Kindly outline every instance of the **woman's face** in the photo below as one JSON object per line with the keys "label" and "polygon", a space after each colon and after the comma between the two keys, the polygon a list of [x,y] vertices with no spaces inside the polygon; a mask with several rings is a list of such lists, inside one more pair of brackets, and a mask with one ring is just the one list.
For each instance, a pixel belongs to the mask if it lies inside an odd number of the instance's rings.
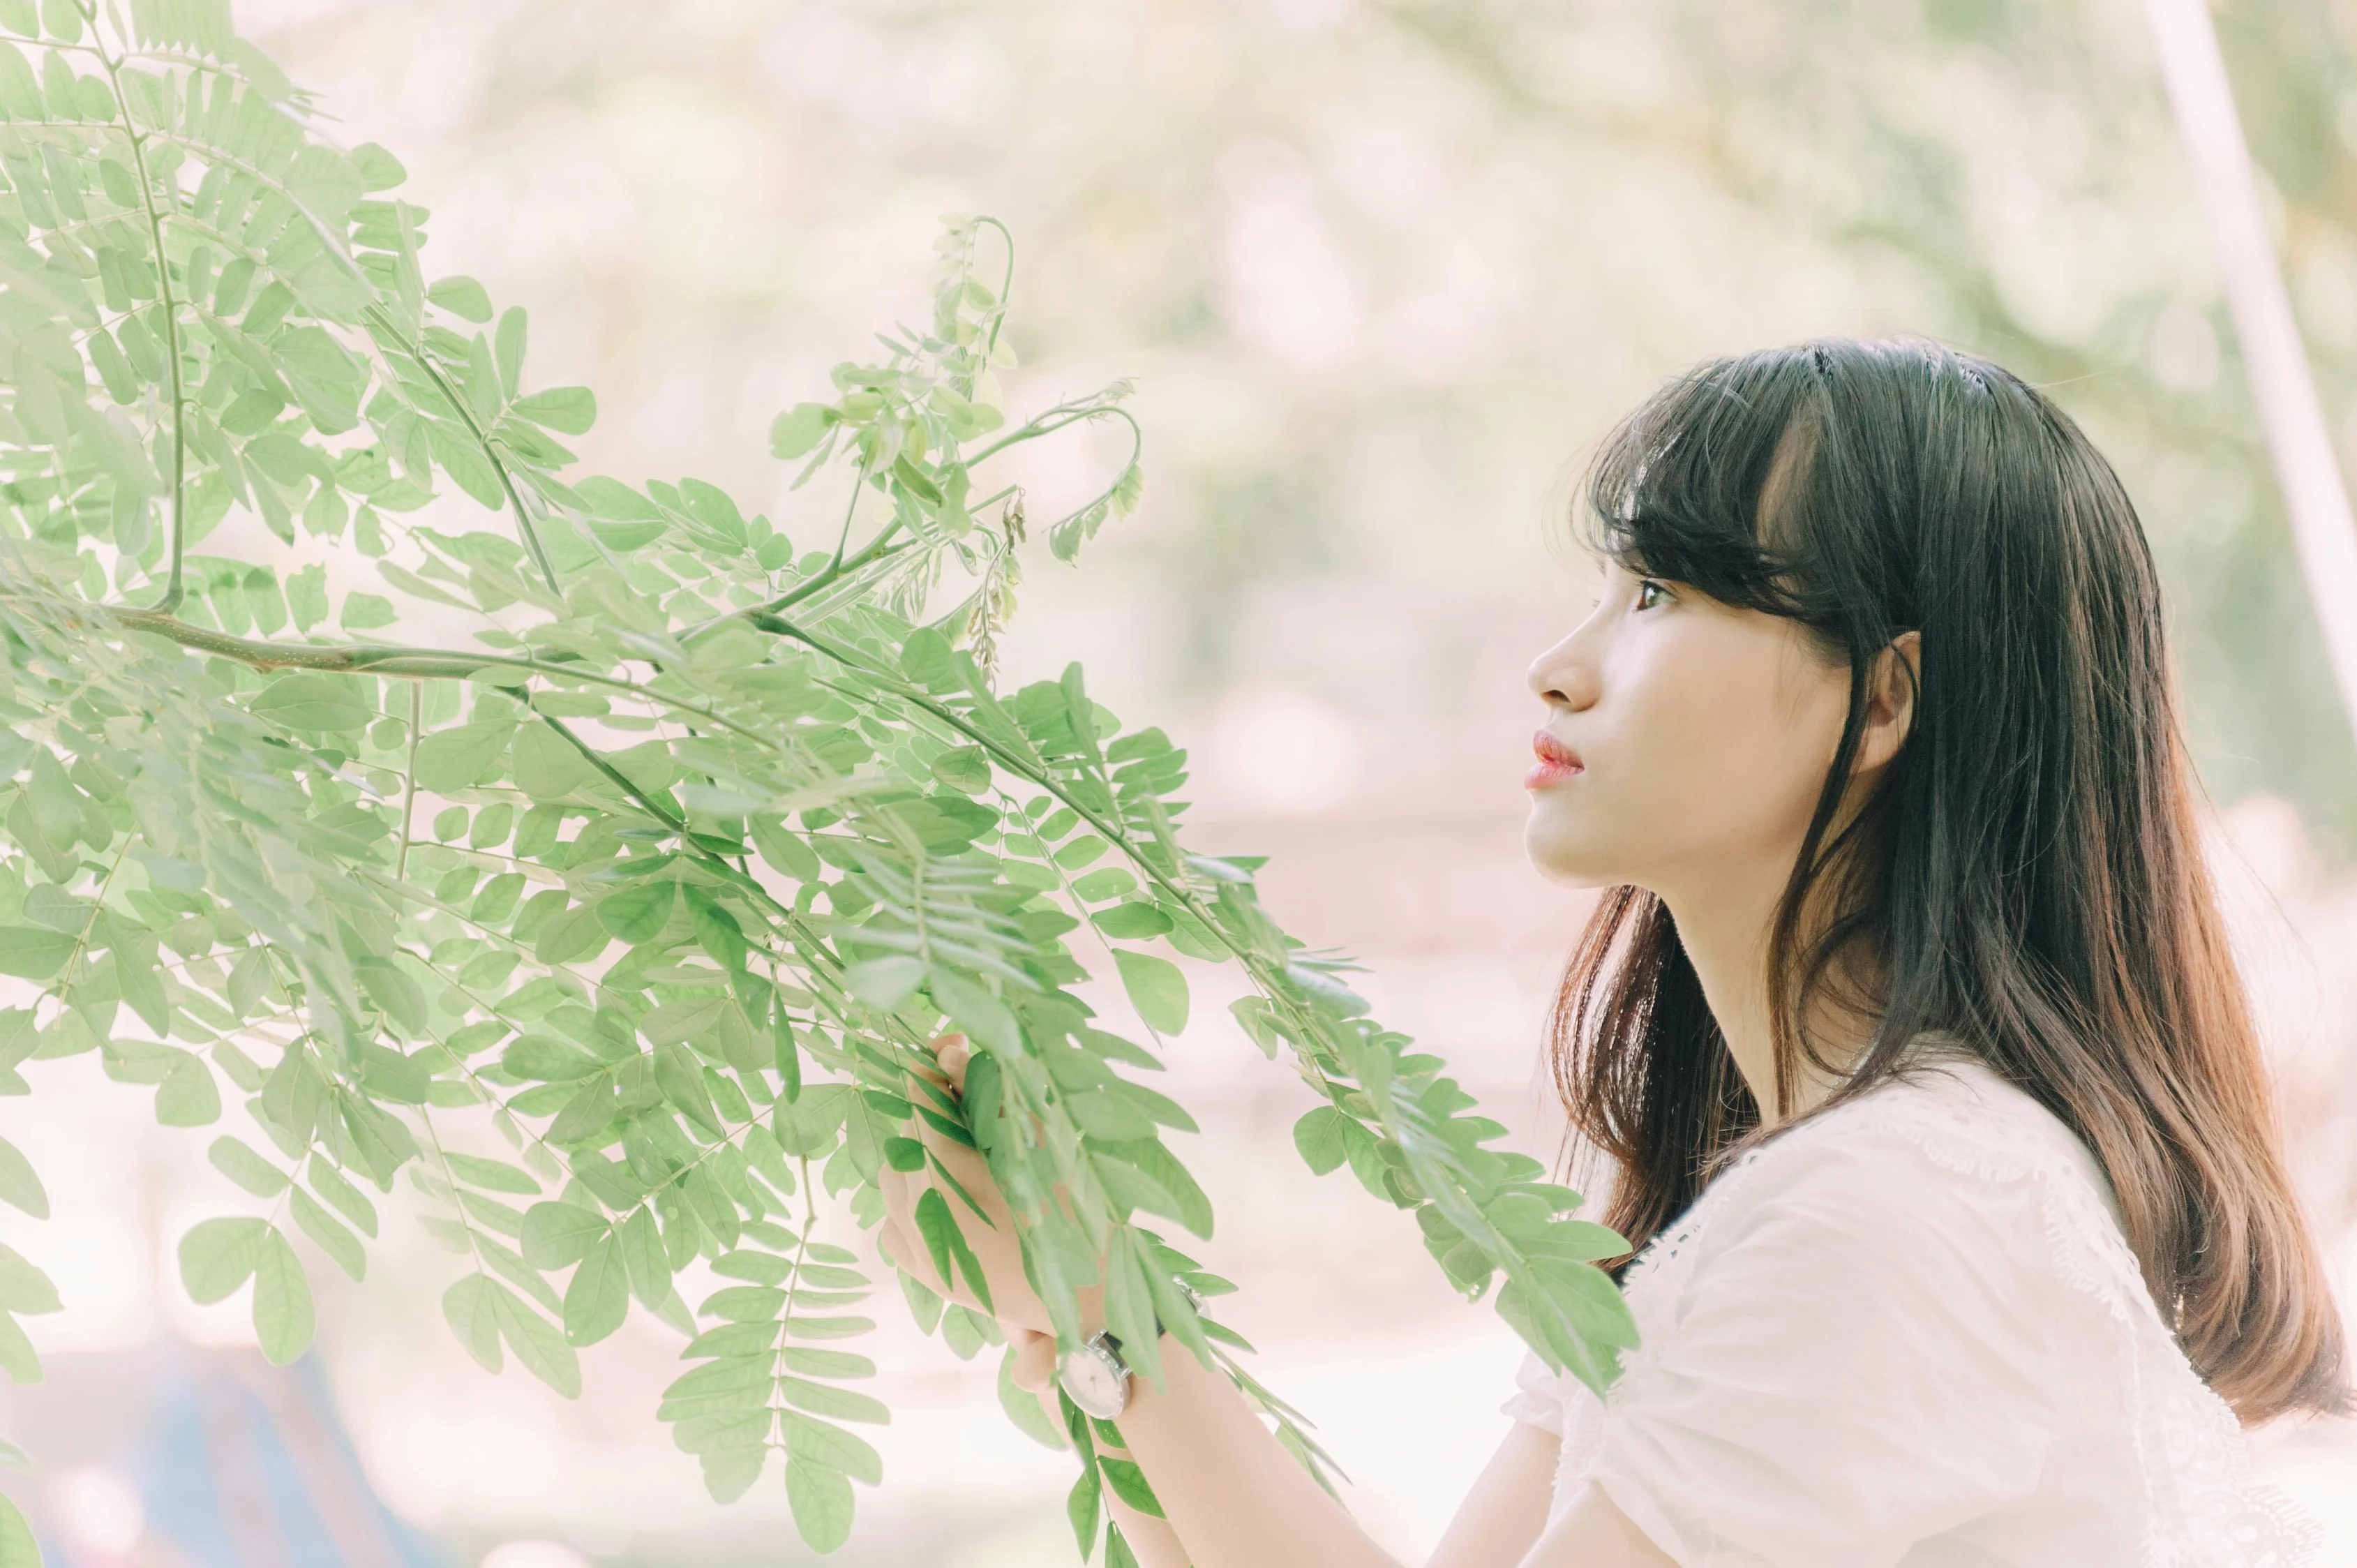
{"label": "woman's face", "polygon": [[1530,666],[1529,683],[1549,710],[1535,742],[1525,846],[1532,862],[1551,878],[1587,886],[1633,884],[1674,901],[1745,873],[1783,877],[1795,859],[1840,740],[1848,702],[1848,670],[1822,660],[1797,621],[1717,602],[1684,585],[1634,575],[1612,562],[1588,618]]}

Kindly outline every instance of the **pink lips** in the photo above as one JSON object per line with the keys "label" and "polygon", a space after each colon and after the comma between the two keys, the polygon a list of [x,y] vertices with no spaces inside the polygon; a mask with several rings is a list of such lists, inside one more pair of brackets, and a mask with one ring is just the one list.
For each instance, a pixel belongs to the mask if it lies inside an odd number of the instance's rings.
{"label": "pink lips", "polygon": [[1534,750],[1538,760],[1523,780],[1525,789],[1544,789],[1564,781],[1584,771],[1584,765],[1577,754],[1542,729],[1534,736]]}

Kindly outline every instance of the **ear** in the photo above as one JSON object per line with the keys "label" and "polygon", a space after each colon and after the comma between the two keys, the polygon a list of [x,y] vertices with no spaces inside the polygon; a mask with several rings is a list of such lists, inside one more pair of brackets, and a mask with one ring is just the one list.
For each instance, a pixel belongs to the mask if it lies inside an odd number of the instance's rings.
{"label": "ear", "polygon": [[1877,653],[1867,673],[1865,712],[1855,770],[1858,774],[1870,773],[1887,765],[1897,754],[1912,728],[1920,673],[1921,632],[1910,628]]}

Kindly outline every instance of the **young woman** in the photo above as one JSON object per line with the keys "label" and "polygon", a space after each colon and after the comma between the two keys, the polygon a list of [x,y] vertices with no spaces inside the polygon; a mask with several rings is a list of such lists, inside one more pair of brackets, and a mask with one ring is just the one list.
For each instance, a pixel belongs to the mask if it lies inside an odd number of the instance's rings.
{"label": "young woman", "polygon": [[[1530,667],[1544,705],[1525,844],[1543,873],[1609,889],[1570,963],[1555,1014],[1555,1070],[1576,1129],[1616,1167],[1607,1219],[1637,1250],[1619,1273],[1643,1339],[1604,1402],[1525,1357],[1511,1429],[1431,1560],[1433,1568],[2165,1568],[2297,1562],[2309,1532],[2248,1478],[2237,1422],[2347,1407],[2340,1324],[2276,1153],[2263,1066],[2199,854],[2196,809],[2171,696],[2158,586],[2134,509],[2108,465],[2051,402],[1993,364],[1923,343],[1828,340],[1706,363],[1661,389],[1603,444],[1586,496],[1605,585],[1588,618]],[[1118,1427],[1168,1512],[1164,1521],[1116,1510],[1148,1568],[1375,1568],[1393,1563],[1279,1447],[1226,1381],[1166,1345],[1167,1392],[1131,1377]],[[1032,1388],[1057,1371],[1048,1324],[1004,1224],[968,1230]],[[930,1280],[905,1180],[893,1183],[883,1246]],[[964,1042],[944,1036],[942,1066],[961,1082]]]}

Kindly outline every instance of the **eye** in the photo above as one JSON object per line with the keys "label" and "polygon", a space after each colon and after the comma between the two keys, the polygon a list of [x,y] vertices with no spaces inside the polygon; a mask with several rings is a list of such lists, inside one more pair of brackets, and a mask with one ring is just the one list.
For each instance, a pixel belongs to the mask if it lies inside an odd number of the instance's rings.
{"label": "eye", "polygon": [[1672,596],[1664,585],[1654,579],[1645,578],[1639,581],[1636,591],[1634,609],[1641,611],[1669,601]]}

